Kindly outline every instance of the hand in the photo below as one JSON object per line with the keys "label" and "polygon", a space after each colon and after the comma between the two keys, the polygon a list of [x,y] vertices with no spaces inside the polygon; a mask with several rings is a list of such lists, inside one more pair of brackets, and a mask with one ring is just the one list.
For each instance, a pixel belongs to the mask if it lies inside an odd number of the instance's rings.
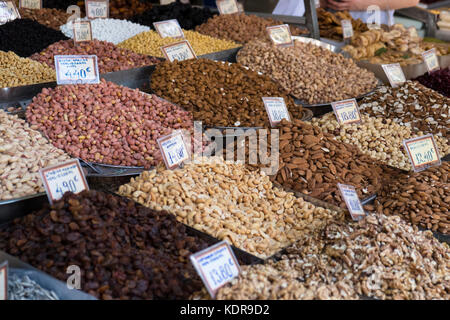
{"label": "hand", "polygon": [[327,0],[327,8],[330,8],[338,11],[342,11],[346,10],[351,11],[363,11],[367,9],[368,5],[367,1],[361,0],[342,0],[339,2],[335,0]]}

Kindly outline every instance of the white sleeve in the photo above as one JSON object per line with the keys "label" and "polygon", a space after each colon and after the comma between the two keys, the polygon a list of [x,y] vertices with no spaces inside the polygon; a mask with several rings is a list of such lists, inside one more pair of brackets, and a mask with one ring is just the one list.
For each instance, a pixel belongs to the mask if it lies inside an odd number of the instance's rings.
{"label": "white sleeve", "polygon": [[299,16],[303,16],[305,12],[304,1],[302,0],[279,0],[278,3],[273,12],[273,14],[284,15]]}

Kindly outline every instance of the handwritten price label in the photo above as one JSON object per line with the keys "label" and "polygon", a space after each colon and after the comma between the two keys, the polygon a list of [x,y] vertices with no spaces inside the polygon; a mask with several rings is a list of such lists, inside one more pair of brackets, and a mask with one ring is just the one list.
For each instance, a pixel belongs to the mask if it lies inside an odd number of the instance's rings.
{"label": "handwritten price label", "polygon": [[1,264],[0,265],[0,301],[5,300],[7,300],[7,292],[8,272],[8,263],[6,262]]}
{"label": "handwritten price label", "polygon": [[217,0],[216,3],[218,9],[220,14],[230,14],[237,13],[239,12],[239,8],[237,3],[236,0]]}
{"label": "handwritten price label", "polygon": [[19,2],[19,6],[20,8],[35,9],[42,9],[42,0],[20,0]]}
{"label": "handwritten price label", "polygon": [[332,103],[332,106],[335,114],[338,121],[341,125],[348,124],[352,124],[361,123],[361,116],[358,107],[358,105],[355,99],[351,99]]}
{"label": "handwritten price label", "polygon": [[275,45],[280,46],[289,46],[293,45],[293,41],[290,30],[289,26],[287,24],[283,24],[285,25],[271,26],[266,28],[266,29],[271,40]]}
{"label": "handwritten price label", "polygon": [[204,283],[210,295],[214,298],[219,288],[220,288],[238,276],[240,272],[240,268],[236,258],[232,250],[226,241],[222,241],[215,245],[190,256],[191,261]]}
{"label": "handwritten price label", "polygon": [[170,37],[173,38],[184,38],[184,34],[177,20],[175,19],[171,19],[173,20],[167,20],[153,23],[154,26],[157,31],[162,38]]}
{"label": "handwritten price label", "polygon": [[353,220],[356,221],[360,220],[366,215],[356,191],[354,187],[350,185],[346,185],[338,183],[338,187]]}
{"label": "handwritten price label", "polygon": [[382,65],[382,67],[389,80],[390,83],[393,88],[403,84],[406,80],[405,76],[401,67],[399,63],[394,63],[396,64],[388,64]]}
{"label": "handwritten price label", "polygon": [[183,135],[181,131],[176,131],[170,135],[162,137],[157,140],[159,147],[163,156],[163,159],[168,169],[173,169],[177,167],[185,161],[190,158],[190,154],[184,140]]}
{"label": "handwritten price label", "polygon": [[56,55],[54,56],[57,81],[57,85],[68,84],[96,84],[100,82],[98,68],[97,60],[97,56],[93,55],[77,55],[73,56],[65,55]]}
{"label": "handwritten price label", "polygon": [[74,41],[77,42],[81,42],[92,41],[92,29],[91,22],[89,21],[74,21],[73,23],[73,27]]}
{"label": "handwritten price label", "polygon": [[345,39],[352,38],[354,33],[353,30],[353,28],[351,20],[350,20],[344,19],[346,20],[341,20],[341,24],[343,32],[343,38]]}
{"label": "handwritten price label", "polygon": [[412,165],[415,172],[422,171],[432,166],[437,166],[441,165],[441,161],[438,148],[432,134],[424,136],[406,140],[403,141],[403,144],[407,152]]}
{"label": "handwritten price label", "polygon": [[14,19],[20,18],[20,15],[18,10],[14,2],[12,1],[0,1],[0,24],[3,24],[9,21],[16,20]]}
{"label": "handwritten price label", "polygon": [[86,15],[89,19],[104,18],[108,18],[109,16],[109,1],[107,0],[85,0],[85,7]]}
{"label": "handwritten price label", "polygon": [[280,123],[284,119],[291,121],[289,113],[284,100],[282,97],[263,97],[262,99],[268,115],[271,126],[273,127]]}
{"label": "handwritten price label", "polygon": [[428,73],[432,73],[432,72],[440,69],[439,63],[435,48],[431,49],[422,53],[422,57],[426,65],[428,72]]}
{"label": "handwritten price label", "polygon": [[171,44],[161,47],[161,49],[166,59],[172,62],[176,60],[181,61],[192,59],[196,59],[197,57],[190,44],[187,40],[186,40]]}

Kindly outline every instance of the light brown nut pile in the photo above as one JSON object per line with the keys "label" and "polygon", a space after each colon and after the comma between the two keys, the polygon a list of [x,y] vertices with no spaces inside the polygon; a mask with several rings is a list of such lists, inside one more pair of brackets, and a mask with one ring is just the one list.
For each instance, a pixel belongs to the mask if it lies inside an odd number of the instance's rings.
{"label": "light brown nut pile", "polygon": [[11,51],[8,52],[0,51],[0,87],[14,87],[34,84],[39,83],[55,81],[56,77],[55,71],[51,68],[44,64],[27,58],[22,58]]}
{"label": "light brown nut pile", "polygon": [[387,215],[400,215],[412,223],[419,226],[448,235],[450,234],[450,164],[444,161],[441,166],[431,168],[419,173],[405,173],[397,176],[388,184],[382,189],[377,198],[375,204],[378,212],[382,212]]}
{"label": "light brown nut pile", "polygon": [[0,109],[0,200],[4,200],[17,198],[28,195],[44,192],[39,173],[39,169],[67,161],[70,157],[61,150],[56,148],[52,145],[37,131],[30,129],[29,125],[23,120],[15,116],[9,115],[4,111]]}
{"label": "light brown nut pile", "polygon": [[247,44],[238,53],[237,61],[253,70],[267,75],[279,83],[292,95],[310,104],[324,103],[337,101],[357,97],[370,91],[376,87],[378,82],[373,73],[367,70],[358,67],[352,59],[348,59],[341,55],[324,48],[311,44],[295,41],[295,46],[285,48],[276,46],[268,41],[255,40]]}
{"label": "light brown nut pile", "polygon": [[378,89],[374,94],[364,98],[360,104],[361,112],[377,117],[391,119],[396,123],[413,128],[414,130],[441,136],[450,139],[450,99],[424,86],[417,82],[408,81],[402,86],[395,88],[384,86]]}
{"label": "light brown nut pile", "polygon": [[[320,118],[314,118],[312,123],[320,127],[323,132],[333,134],[338,141],[355,145],[365,154],[373,158],[381,161],[391,166],[405,170],[412,170],[409,159],[403,147],[403,140],[425,135],[423,132],[413,133],[410,127],[400,125],[392,121],[392,119],[386,119],[371,117],[367,115],[361,115],[362,123],[358,124],[349,124],[341,126],[338,122],[334,113],[329,113]],[[440,137],[436,137],[436,142],[438,146],[440,154],[442,157],[450,153],[450,146],[447,139]]]}
{"label": "light brown nut pile", "polygon": [[119,187],[119,194],[129,197],[142,204],[156,210],[167,210],[176,216],[177,220],[222,240],[227,240],[235,246],[257,256],[265,258],[274,254],[293,242],[307,230],[320,228],[331,218],[344,220],[344,213],[318,207],[277,188],[273,188],[268,176],[261,172],[250,172],[243,164],[227,163],[220,158],[199,158],[197,163],[186,164],[183,169],[169,170],[161,167],[151,171],[144,172],[136,179],[132,178],[130,183]]}
{"label": "light brown nut pile", "polygon": [[51,8],[33,9],[19,8],[21,18],[25,19],[29,19],[37,21],[39,23],[48,27],[59,31],[60,26],[66,24],[71,14],[67,13],[63,10]]}

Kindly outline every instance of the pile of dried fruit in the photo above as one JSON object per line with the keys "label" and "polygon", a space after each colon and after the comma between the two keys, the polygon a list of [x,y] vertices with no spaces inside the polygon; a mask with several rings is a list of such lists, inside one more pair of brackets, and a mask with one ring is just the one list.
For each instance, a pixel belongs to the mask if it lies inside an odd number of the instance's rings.
{"label": "pile of dried fruit", "polygon": [[366,23],[365,23],[360,19],[354,20],[348,11],[339,11],[335,13],[329,12],[322,8],[317,8],[317,12],[320,31],[320,36],[322,37],[331,39],[339,41],[343,41],[343,33],[341,21],[344,20],[350,20],[352,23],[353,30],[355,34],[368,31],[369,30]]}
{"label": "pile of dried fruit", "polygon": [[415,80],[419,82],[423,85],[434,90],[447,97],[450,97],[450,68],[449,67],[433,72],[431,74],[427,73],[415,79]]}
{"label": "pile of dried fruit", "polygon": [[19,11],[22,19],[29,19],[37,21],[39,23],[48,27],[59,31],[60,26],[66,23],[68,19],[71,15],[65,11],[57,9],[52,8],[32,9],[20,8]]}

